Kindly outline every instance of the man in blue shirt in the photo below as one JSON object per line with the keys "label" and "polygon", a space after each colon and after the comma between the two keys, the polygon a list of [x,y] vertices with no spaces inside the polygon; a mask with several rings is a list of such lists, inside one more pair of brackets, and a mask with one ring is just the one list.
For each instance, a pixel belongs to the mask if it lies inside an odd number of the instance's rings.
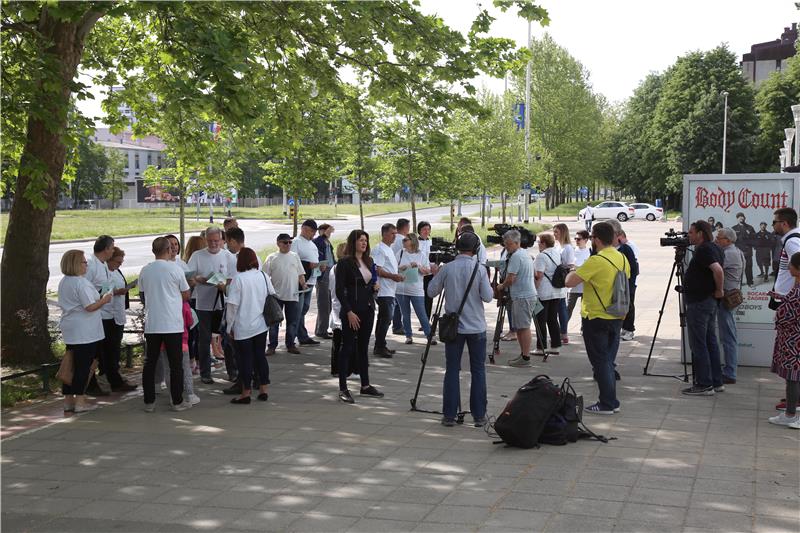
{"label": "man in blue shirt", "polygon": [[445,343],[446,367],[443,390],[443,414],[442,425],[454,426],[460,403],[460,390],[459,381],[460,363],[465,343],[468,348],[470,359],[471,385],[470,392],[470,408],[476,428],[483,426],[487,423],[486,414],[487,403],[485,366],[486,352],[486,322],[483,302],[491,302],[493,293],[487,276],[479,272],[475,275],[469,290],[465,292],[475,269],[476,261],[473,257],[480,246],[480,241],[474,233],[461,233],[456,242],[456,248],[460,253],[453,261],[443,266],[430,282],[427,291],[429,296],[434,297],[445,291],[445,313],[457,313],[463,301],[463,307],[459,315],[456,341]]}

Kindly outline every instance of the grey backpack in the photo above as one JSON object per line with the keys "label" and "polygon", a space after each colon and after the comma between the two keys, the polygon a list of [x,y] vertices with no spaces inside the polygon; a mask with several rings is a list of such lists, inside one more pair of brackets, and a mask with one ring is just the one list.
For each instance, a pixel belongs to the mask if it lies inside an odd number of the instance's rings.
{"label": "grey backpack", "polygon": [[630,298],[628,278],[625,273],[624,266],[627,262],[627,258],[623,255],[623,269],[618,269],[607,257],[597,254],[611,264],[617,271],[614,278],[612,290],[612,297],[609,305],[605,305],[596,290],[593,283],[589,283],[601,304],[609,315],[620,317],[626,317],[630,306]]}

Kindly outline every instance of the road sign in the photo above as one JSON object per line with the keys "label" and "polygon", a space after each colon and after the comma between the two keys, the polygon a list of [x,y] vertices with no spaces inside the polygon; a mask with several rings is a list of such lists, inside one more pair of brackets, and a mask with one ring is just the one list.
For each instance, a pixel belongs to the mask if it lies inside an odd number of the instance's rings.
{"label": "road sign", "polygon": [[529,183],[524,183],[523,185],[523,189],[528,190],[532,189],[531,188],[531,184]]}
{"label": "road sign", "polygon": [[295,204],[295,202],[293,198],[290,198],[287,203],[288,203],[289,206],[294,206]]}

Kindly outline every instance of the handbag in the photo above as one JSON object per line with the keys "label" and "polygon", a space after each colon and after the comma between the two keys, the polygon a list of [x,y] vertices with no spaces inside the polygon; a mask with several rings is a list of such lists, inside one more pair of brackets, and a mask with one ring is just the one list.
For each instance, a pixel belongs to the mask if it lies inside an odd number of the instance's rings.
{"label": "handbag", "polygon": [[[219,290],[212,307],[214,308],[211,312],[211,332],[223,334],[225,333],[225,322],[223,318],[225,305],[225,299],[224,294]],[[218,301],[221,301],[222,309],[215,309]]]}
{"label": "handbag", "polygon": [[459,318],[461,312],[465,304],[468,295],[478,270],[480,263],[476,260],[475,266],[463,297],[457,312],[445,313],[439,320],[439,337],[440,341],[446,343],[455,341],[457,339]]}
{"label": "handbag", "polygon": [[74,373],[74,356],[72,350],[66,350],[59,366],[56,376],[60,381],[66,385],[71,386],[72,384]]}
{"label": "handbag", "polygon": [[739,306],[744,300],[741,288],[744,271],[745,261],[744,254],[739,250],[742,261],[742,271],[740,275],[740,287],[726,292],[725,293],[722,298],[722,302],[726,309],[732,310]]}
{"label": "handbag", "polygon": [[264,276],[265,284],[267,287],[267,294],[263,309],[263,315],[268,326],[275,326],[280,324],[283,320],[283,311],[281,306],[276,297],[269,292],[269,285],[266,276],[262,271],[262,276]]}

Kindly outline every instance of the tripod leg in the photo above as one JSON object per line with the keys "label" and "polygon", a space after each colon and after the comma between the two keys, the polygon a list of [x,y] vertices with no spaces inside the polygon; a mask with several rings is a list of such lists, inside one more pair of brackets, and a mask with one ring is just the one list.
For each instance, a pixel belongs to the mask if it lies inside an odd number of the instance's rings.
{"label": "tripod leg", "polygon": [[505,304],[501,302],[499,307],[497,320],[493,340],[493,349],[489,356],[490,363],[495,365],[495,357],[500,354],[500,342],[505,316]]}
{"label": "tripod leg", "polygon": [[541,341],[543,338],[540,327],[540,325],[535,314],[532,318],[532,322],[534,326],[534,329],[536,333],[536,345],[542,342],[543,350],[544,355],[543,356],[542,362],[546,362],[548,358],[546,351],[547,347],[544,342]]}
{"label": "tripod leg", "polygon": [[426,364],[432,340],[435,336],[442,305],[442,295],[440,295],[437,301],[437,304],[431,320],[431,332],[426,344],[425,348],[421,357],[421,366],[414,396],[410,401],[411,405],[411,410],[417,410],[417,401]]}
{"label": "tripod leg", "polygon": [[676,272],[677,262],[674,262],[671,271],[660,309],[656,327],[653,336],[645,367],[644,366],[643,375],[647,375],[649,366],[660,326],[663,316],[666,303],[671,290],[672,290],[672,281]]}

